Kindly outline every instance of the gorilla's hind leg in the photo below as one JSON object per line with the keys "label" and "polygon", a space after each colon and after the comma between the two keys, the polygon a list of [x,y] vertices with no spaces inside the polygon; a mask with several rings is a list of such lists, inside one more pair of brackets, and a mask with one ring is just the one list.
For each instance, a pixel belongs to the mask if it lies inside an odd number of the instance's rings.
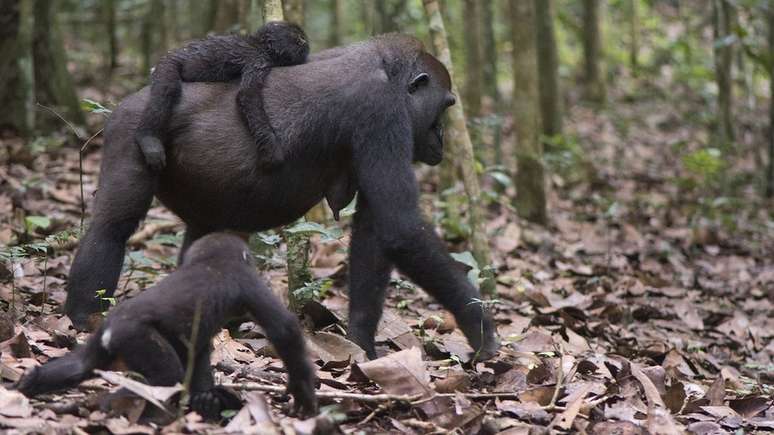
{"label": "gorilla's hind leg", "polygon": [[54,359],[41,366],[34,368],[21,379],[16,387],[21,392],[28,397],[77,386],[81,382],[92,377],[94,368],[104,368],[110,361],[110,356],[99,344],[95,337],[91,337],[86,344],[59,358]]}
{"label": "gorilla's hind leg", "polygon": [[171,386],[183,380],[184,374],[184,367],[179,354],[166,337],[155,328],[151,326],[130,321],[122,323],[115,323],[106,327],[102,335],[102,342],[124,362],[130,370],[142,374],[150,385],[161,386]]}

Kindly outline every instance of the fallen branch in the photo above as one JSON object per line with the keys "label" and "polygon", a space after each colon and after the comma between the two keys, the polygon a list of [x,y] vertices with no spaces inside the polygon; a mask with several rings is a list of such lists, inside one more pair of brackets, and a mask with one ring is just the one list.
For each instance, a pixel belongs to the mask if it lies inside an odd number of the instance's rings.
{"label": "fallen branch", "polygon": [[[329,391],[317,391],[315,395],[319,398],[342,399],[349,399],[364,402],[373,402],[396,401],[411,402],[421,397],[421,395],[369,394]],[[259,391],[279,393],[286,393],[285,387],[255,383],[225,383],[221,386],[237,390],[252,391]]]}

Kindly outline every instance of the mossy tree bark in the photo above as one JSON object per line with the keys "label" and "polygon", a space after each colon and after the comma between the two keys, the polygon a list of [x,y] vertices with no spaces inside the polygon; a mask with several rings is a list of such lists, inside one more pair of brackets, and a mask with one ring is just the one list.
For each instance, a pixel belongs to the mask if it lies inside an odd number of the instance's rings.
{"label": "mossy tree bark", "polygon": [[[481,192],[475,167],[476,165],[471,140],[467,129],[463,102],[459,101],[456,105],[449,108],[448,115],[451,122],[449,133],[449,151],[446,155],[454,158],[461,171],[469,207],[469,225],[471,229],[471,235],[472,253],[482,269],[491,264],[491,257],[484,225],[483,210],[481,204]],[[423,0],[424,7],[428,18],[432,42],[439,59],[445,64],[452,78],[452,92],[457,94],[457,87],[455,82],[453,69],[446,31],[437,0]],[[482,291],[491,294],[494,290],[494,280],[488,280],[482,284]]]}
{"label": "mossy tree bark", "polygon": [[602,62],[603,57],[601,13],[602,7],[600,0],[583,0],[583,31],[584,73],[584,90],[585,98],[590,101],[599,104],[604,104],[606,97],[604,77]]}
{"label": "mossy tree bark", "polygon": [[562,114],[560,90],[558,74],[558,52],[554,26],[554,0],[534,0],[537,42],[539,86],[539,97],[540,103],[542,132],[547,136],[554,136],[562,133]]}
{"label": "mossy tree bark", "polygon": [[[32,45],[35,91],[35,98],[38,103],[52,109],[69,122],[79,125],[83,125],[85,121],[71,77],[67,69],[67,63],[64,46],[55,13],[56,7],[59,3],[53,0],[35,0],[33,9],[34,23],[32,38]],[[53,115],[36,117],[36,129],[42,132],[57,130],[63,126],[62,121]]]}
{"label": "mossy tree bark", "polygon": [[509,0],[513,51],[513,78],[514,86],[512,102],[516,159],[515,182],[517,193],[513,202],[519,216],[542,225],[547,223],[544,167],[542,157],[542,144],[539,139],[538,78],[538,64],[534,3],[521,0]]}

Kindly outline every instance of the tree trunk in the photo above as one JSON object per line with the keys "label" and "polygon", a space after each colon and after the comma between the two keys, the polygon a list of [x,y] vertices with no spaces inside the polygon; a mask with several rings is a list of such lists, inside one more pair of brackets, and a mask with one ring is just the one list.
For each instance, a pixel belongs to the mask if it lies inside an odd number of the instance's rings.
{"label": "tree trunk", "polygon": [[768,165],[766,187],[766,197],[770,198],[774,197],[774,1],[770,1],[768,5],[768,34],[769,56],[769,90],[770,94],[769,111],[769,137],[768,160]]}
{"label": "tree trunk", "polygon": [[169,28],[169,42],[168,46],[176,47],[179,46],[182,40],[181,35],[179,11],[179,0],[168,0],[165,17],[166,26]]}
{"label": "tree trunk", "polygon": [[281,0],[264,0],[264,5],[263,14],[264,22],[275,21],[280,21],[284,20],[284,16],[282,2]]}
{"label": "tree trunk", "polygon": [[[56,19],[55,5],[59,3],[52,0],[36,0],[33,9],[34,20],[32,49],[34,70],[35,98],[38,103],[53,110],[69,122],[79,125],[83,125],[85,120],[80,108],[79,101],[70,75],[67,69],[67,61],[65,55],[65,51]],[[53,115],[36,117],[41,121],[36,123],[36,129],[45,132],[57,130],[62,126],[62,121]]]}
{"label": "tree trunk", "polygon": [[375,9],[378,19],[379,27],[377,33],[385,33],[396,32],[400,30],[399,19],[405,13],[407,6],[407,0],[375,0]]}
{"label": "tree trunk", "polygon": [[193,15],[192,23],[199,24],[196,26],[196,31],[193,36],[196,38],[200,38],[205,37],[208,33],[214,29],[216,22],[218,7],[218,0],[189,0],[189,6],[190,10]]}
{"label": "tree trunk", "polygon": [[628,7],[627,9],[629,21],[629,60],[633,76],[637,76],[639,72],[639,35],[640,29],[638,7],[639,0],[628,0]]}
{"label": "tree trunk", "polygon": [[731,31],[731,22],[732,6],[725,0],[713,0],[712,6],[713,14],[713,20],[715,72],[718,89],[717,112],[716,140],[719,146],[726,147],[732,144],[734,135],[733,131],[732,102],[732,81],[731,72],[733,57],[733,48],[730,41]]}
{"label": "tree trunk", "polygon": [[584,75],[585,95],[586,99],[595,103],[603,104],[605,100],[605,89],[604,76],[601,65],[603,55],[602,51],[601,8],[600,0],[584,0],[583,5],[583,36],[584,68]]}
{"label": "tree trunk", "polygon": [[360,4],[360,17],[363,24],[363,31],[365,35],[375,35],[377,32],[377,27],[374,23],[375,21],[374,17],[376,13],[375,6],[374,2],[368,1],[361,1]]}
{"label": "tree trunk", "polygon": [[330,20],[328,42],[328,47],[335,47],[341,45],[342,41],[342,35],[343,31],[342,27],[344,24],[344,7],[343,0],[330,0]]}
{"label": "tree trunk", "polygon": [[27,134],[29,130],[26,113],[27,93],[30,87],[26,85],[21,64],[22,58],[25,51],[24,42],[21,36],[21,25],[20,0],[0,0],[0,84],[0,104],[7,109],[0,111],[0,130],[9,128],[20,134]]}
{"label": "tree trunk", "polygon": [[558,72],[558,52],[554,29],[554,11],[553,0],[534,0],[536,23],[539,87],[539,94],[541,114],[542,132],[548,136],[554,136],[562,133],[562,118]]}
{"label": "tree trunk", "polygon": [[497,74],[498,66],[497,45],[494,31],[495,23],[494,9],[496,2],[492,1],[482,3],[481,25],[482,31],[484,52],[483,67],[482,75],[486,94],[492,101],[496,112],[499,105],[500,99]]}
{"label": "tree trunk", "polygon": [[105,27],[105,31],[107,35],[107,44],[106,69],[109,77],[118,66],[118,48],[116,32],[116,13],[115,0],[103,0],[102,5],[103,20]]}
{"label": "tree trunk", "polygon": [[[457,159],[458,165],[461,169],[464,187],[468,198],[469,210],[469,223],[471,230],[472,252],[482,269],[491,264],[490,255],[481,203],[481,192],[475,168],[476,164],[472,145],[465,121],[465,114],[462,101],[448,109],[450,122],[450,152],[446,155]],[[422,0],[428,17],[432,43],[439,58],[446,66],[453,79],[454,76],[447,36],[437,0]],[[489,279],[482,286],[482,290],[491,294],[494,290],[494,281]],[[452,92],[457,94],[457,85],[452,79]]]}
{"label": "tree trunk", "polygon": [[302,312],[303,308],[310,300],[305,298],[301,295],[296,294],[295,291],[303,287],[314,279],[309,268],[309,260],[310,240],[308,235],[303,233],[291,234],[287,232],[282,232],[285,238],[287,249],[286,259],[287,263],[288,279],[288,301],[291,310],[299,314]]}
{"label": "tree trunk", "polygon": [[479,0],[464,0],[464,4],[463,8],[464,12],[463,19],[465,30],[464,34],[465,54],[465,80],[463,88],[463,98],[466,110],[466,116],[474,118],[479,117],[481,113],[481,104],[483,73],[482,68],[479,10]]}
{"label": "tree trunk", "polygon": [[542,144],[539,137],[538,84],[538,64],[534,2],[519,0],[509,0],[512,35],[513,55],[513,76],[514,88],[512,102],[516,160],[515,183],[517,194],[513,202],[519,216],[533,222],[545,225],[547,220],[544,168],[542,158]]}
{"label": "tree trunk", "polygon": [[304,27],[305,23],[305,9],[304,0],[284,0],[283,4],[284,8],[284,15],[286,20],[297,24]]}
{"label": "tree trunk", "polygon": [[155,62],[166,49],[166,27],[163,22],[164,10],[164,5],[161,0],[151,0],[148,11],[145,16],[142,23],[142,37],[141,41],[142,49],[143,71],[148,74]]}
{"label": "tree trunk", "polygon": [[240,7],[239,0],[220,0],[215,13],[216,17],[215,19],[214,30],[217,33],[227,33],[233,31],[239,24],[239,15]]}

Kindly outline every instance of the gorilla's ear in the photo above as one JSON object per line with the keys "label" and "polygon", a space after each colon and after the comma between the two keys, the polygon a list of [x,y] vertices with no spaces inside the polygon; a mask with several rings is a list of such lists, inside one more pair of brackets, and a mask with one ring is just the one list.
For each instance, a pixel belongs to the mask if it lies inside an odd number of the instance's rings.
{"label": "gorilla's ear", "polygon": [[410,83],[408,89],[409,93],[413,93],[415,91],[421,86],[429,82],[429,74],[422,72],[413,78]]}

